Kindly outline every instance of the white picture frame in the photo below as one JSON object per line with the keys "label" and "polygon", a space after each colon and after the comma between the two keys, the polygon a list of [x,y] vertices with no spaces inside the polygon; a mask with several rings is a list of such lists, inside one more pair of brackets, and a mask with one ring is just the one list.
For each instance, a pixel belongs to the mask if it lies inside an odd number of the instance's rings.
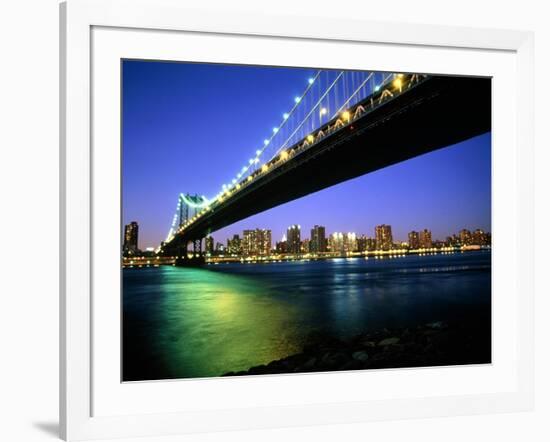
{"label": "white picture frame", "polygon": [[[312,19],[308,17],[239,14],[228,11],[195,10],[173,0],[70,0],[61,4],[61,92],[60,263],[60,425],[62,437],[67,440],[163,435],[183,433],[354,422],[372,420],[528,410],[533,407],[533,149],[533,35],[528,32],[473,29],[342,20]],[[123,35],[114,43],[115,34],[118,30],[142,37],[140,52],[152,57],[159,48],[159,38],[167,38],[163,46],[167,58],[182,45],[176,39],[182,36],[206,36],[211,39],[260,39],[309,44],[347,45],[406,49],[416,59],[428,58],[431,51],[439,51],[451,67],[451,59],[445,52],[483,53],[490,73],[491,54],[505,54],[506,61],[499,69],[510,70],[510,83],[505,86],[513,93],[512,107],[501,108],[494,128],[509,126],[511,137],[494,137],[499,161],[495,161],[493,186],[499,186],[508,198],[495,198],[499,210],[493,211],[494,221],[509,219],[508,234],[513,237],[508,250],[501,249],[495,236],[494,257],[508,253],[516,257],[507,264],[507,273],[514,275],[513,284],[495,285],[499,295],[508,300],[507,309],[495,309],[495,334],[505,333],[504,319],[514,318],[507,332],[514,344],[510,357],[501,367],[506,373],[501,384],[478,388],[475,383],[478,371],[472,369],[464,375],[472,391],[434,395],[428,394],[429,379],[439,378],[443,383],[449,373],[445,368],[400,370],[387,374],[398,384],[412,378],[418,388],[405,396],[368,394],[355,387],[355,396],[338,393],[338,385],[361,385],[367,379],[351,373],[321,374],[304,378],[299,375],[229,379],[222,385],[211,381],[142,383],[130,391],[119,390],[102,373],[109,370],[108,337],[115,333],[118,314],[93,295],[97,274],[93,272],[93,223],[101,209],[92,197],[99,192],[92,168],[104,167],[93,160],[93,143],[105,126],[102,121],[93,119],[95,94],[93,55],[98,50],[110,61],[121,56],[119,49],[130,47]],[[226,400],[215,406],[200,405],[199,397],[206,398],[217,388],[223,388],[227,398],[241,390],[244,401]],[[263,388],[268,383],[274,398],[271,402],[252,396],[246,403],[247,391]],[[182,407],[173,397],[187,387],[191,399]],[[163,401],[163,408],[131,406],[142,397],[152,404]],[[234,54],[213,61],[248,61],[236,48]],[[197,60],[212,61],[212,46],[205,45]],[[259,64],[274,62],[275,51],[253,61]],[[307,397],[296,392],[299,384],[317,392]],[[102,335],[94,321],[108,321],[113,318]],[[276,391],[286,391],[292,400],[276,399]],[[403,55],[403,71],[416,64]],[[94,40],[93,34],[100,28],[108,33]],[[113,38],[112,49],[105,48],[105,38]],[[112,372],[118,377],[118,361],[113,361]],[[325,385],[326,391],[317,389],[316,382]],[[383,66],[394,67],[390,60]]]}

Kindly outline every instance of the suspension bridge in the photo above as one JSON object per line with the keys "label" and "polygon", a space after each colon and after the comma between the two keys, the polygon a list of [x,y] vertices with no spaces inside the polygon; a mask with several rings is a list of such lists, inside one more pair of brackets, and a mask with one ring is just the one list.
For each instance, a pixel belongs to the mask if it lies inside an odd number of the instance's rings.
{"label": "suspension bridge", "polygon": [[167,237],[158,250],[159,255],[176,256],[180,265],[203,262],[202,242],[204,238],[215,231],[247,217],[356,177],[459,142],[489,131],[491,127],[491,80],[487,78],[459,77],[395,73],[319,70],[308,81],[302,94],[295,97],[287,113],[282,114],[280,122],[246,162],[222,185],[216,195],[209,196],[187,193],[178,195],[176,208]]}

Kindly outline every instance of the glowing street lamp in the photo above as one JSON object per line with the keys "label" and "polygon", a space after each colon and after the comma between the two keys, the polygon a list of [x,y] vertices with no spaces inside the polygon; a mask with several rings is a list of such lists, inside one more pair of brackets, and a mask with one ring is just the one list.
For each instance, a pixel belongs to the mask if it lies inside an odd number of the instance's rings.
{"label": "glowing street lamp", "polygon": [[321,116],[326,115],[328,111],[327,110],[326,108],[321,108],[319,113]]}

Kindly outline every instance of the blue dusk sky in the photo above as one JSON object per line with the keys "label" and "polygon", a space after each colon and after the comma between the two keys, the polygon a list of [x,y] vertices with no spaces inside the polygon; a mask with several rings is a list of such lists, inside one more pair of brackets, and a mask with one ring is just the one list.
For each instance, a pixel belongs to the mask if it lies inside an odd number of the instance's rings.
{"label": "blue dusk sky", "polygon": [[[180,192],[212,196],[220,190],[222,184],[230,181],[280,121],[281,115],[292,107],[294,97],[303,91],[315,69],[258,67],[127,60],[123,62],[123,166],[122,181],[123,223],[139,222],[139,248],[156,247],[167,235]],[[337,185],[248,218],[213,233],[215,240],[224,243],[229,236],[250,228],[271,228],[273,242],[280,240],[289,225],[301,224],[303,238],[308,238],[311,227],[316,224],[326,226],[327,234],[337,231],[374,236],[374,227],[379,224],[391,224],[395,240],[406,240],[408,231],[429,228],[434,239],[443,239],[463,228],[491,230],[491,133],[412,159]]]}

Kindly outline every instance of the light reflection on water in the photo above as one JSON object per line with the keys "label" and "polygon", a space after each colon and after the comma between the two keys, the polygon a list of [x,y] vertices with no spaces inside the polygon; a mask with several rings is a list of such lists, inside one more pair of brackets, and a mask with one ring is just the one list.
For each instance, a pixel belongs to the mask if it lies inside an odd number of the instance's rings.
{"label": "light reflection on water", "polygon": [[217,376],[229,371],[242,370],[299,352],[313,333],[324,333],[340,337],[350,336],[366,330],[384,327],[402,327],[430,321],[450,319],[466,315],[469,309],[490,309],[490,252],[473,252],[464,254],[425,256],[410,256],[392,260],[343,259],[305,262],[301,261],[264,264],[228,264],[199,268],[179,268],[169,267],[123,270],[124,299],[124,380]]}

